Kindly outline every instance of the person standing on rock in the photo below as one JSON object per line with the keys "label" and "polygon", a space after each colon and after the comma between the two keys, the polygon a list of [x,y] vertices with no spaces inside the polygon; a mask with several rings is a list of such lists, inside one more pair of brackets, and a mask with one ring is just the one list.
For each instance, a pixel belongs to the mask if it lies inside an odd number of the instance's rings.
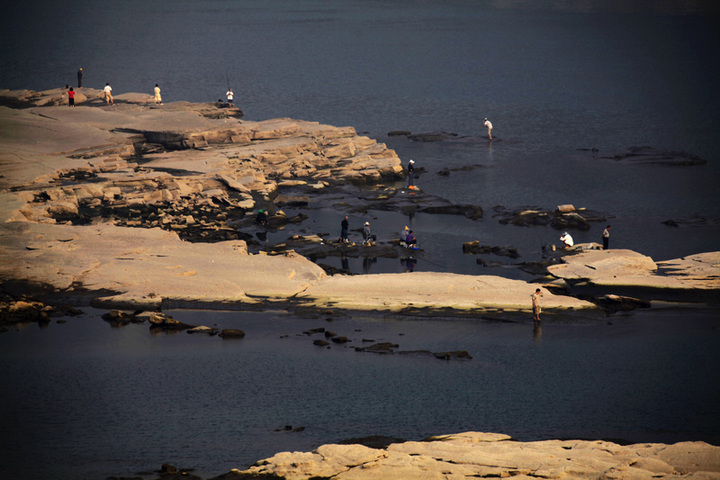
{"label": "person standing on rock", "polygon": [[154,97],[155,103],[156,105],[161,104],[162,104],[161,91],[158,84],[156,84],[154,88]]}
{"label": "person standing on rock", "polygon": [[414,160],[410,159],[408,164],[407,171],[408,183],[408,187],[410,187],[414,186]]}
{"label": "person standing on rock", "polygon": [[82,86],[82,83],[83,71],[82,67],[80,67],[77,73],[78,87],[79,88],[83,87]]}
{"label": "person standing on rock", "polygon": [[235,105],[233,104],[234,94],[232,88],[229,88],[226,94],[229,106],[229,107],[233,107]]}
{"label": "person standing on rock", "polygon": [[106,85],[103,90],[104,91],[105,99],[108,105],[110,104],[114,104],[114,101],[112,95],[112,88],[109,83],[106,83]]}
{"label": "person standing on rock", "polygon": [[493,127],[491,122],[486,118],[484,120],[484,124],[483,124],[488,130],[488,136],[489,140],[492,140],[492,133],[491,135],[492,129]]}
{"label": "person standing on rock", "polygon": [[75,96],[76,92],[74,91],[73,87],[70,87],[68,93],[68,103],[70,107],[74,107],[75,105]]}
{"label": "person standing on rock", "polygon": [[363,246],[371,246],[376,240],[376,236],[372,235],[369,222],[365,222],[363,229]]}
{"label": "person standing on rock", "polygon": [[345,244],[349,243],[348,236],[349,229],[349,225],[348,216],[345,216],[341,223],[341,228],[340,241]]}
{"label": "person standing on rock", "polygon": [[611,226],[609,225],[608,224],[602,234],[603,250],[607,250],[609,247],[609,242],[610,230]]}
{"label": "person standing on rock", "polygon": [[531,296],[532,301],[533,319],[536,322],[541,322],[539,315],[541,312],[540,302],[539,298],[543,296],[541,289],[537,288],[535,292]]}

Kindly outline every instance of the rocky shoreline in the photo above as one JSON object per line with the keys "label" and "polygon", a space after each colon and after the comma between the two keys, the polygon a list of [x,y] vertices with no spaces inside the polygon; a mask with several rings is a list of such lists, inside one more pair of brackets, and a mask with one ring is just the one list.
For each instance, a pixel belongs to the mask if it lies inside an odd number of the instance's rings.
{"label": "rocky shoreline", "polygon": [[[548,264],[536,265],[538,280],[533,283],[496,276],[425,272],[345,276],[315,262],[330,255],[396,257],[404,254],[397,242],[380,242],[368,247],[338,244],[330,234],[291,233],[285,242],[268,245],[257,228],[255,213],[259,208],[268,212],[268,228],[289,231],[307,218],[302,208],[315,203],[360,212],[371,209],[409,213],[420,212],[481,218],[484,210],[477,205],[456,205],[431,195],[402,195],[403,165],[396,152],[348,127],[336,127],[292,119],[245,121],[241,110],[223,105],[180,102],[156,106],[148,94],[116,95],[114,107],[102,104],[99,90],[79,89],[75,108],[67,108],[63,89],[40,92],[0,90],[0,172],[0,241],[1,323],[46,322],[55,311],[22,295],[32,294],[49,302],[88,303],[100,308],[153,311],[181,307],[238,309],[271,308],[411,315],[494,316],[530,321],[530,294],[538,287],[543,290],[543,309],[550,317],[577,316],[602,318],[609,312],[673,302],[720,305],[720,252],[709,252],[660,263],[630,250],[598,250],[591,244],[558,253]],[[720,478],[717,448],[698,442],[670,446],[648,445],[622,447],[608,442],[558,441],[519,443],[501,435],[465,433],[422,442],[407,442],[376,449],[358,446],[322,446],[313,453],[278,454],[245,472],[231,472],[221,478],[437,478],[474,476],[507,476],[555,478]],[[559,207],[553,212],[519,209],[495,209],[505,223],[587,228],[587,222],[604,220],[603,214]],[[514,256],[512,249],[467,243],[467,252]],[[302,211],[292,216],[283,212],[290,207]]]}
{"label": "rocky shoreline", "polygon": [[[330,480],[368,480],[372,479],[393,480],[435,480],[476,478],[563,479],[720,479],[720,447],[701,442],[682,442],[670,445],[653,443],[624,445],[602,440],[552,440],[520,442],[504,434],[477,432],[464,432],[456,434],[436,436],[419,441],[376,437],[320,446],[311,452],[282,452],[263,460],[244,470],[235,469],[208,480]],[[135,477],[108,477],[108,480],[141,480],[149,476],[163,480],[204,480],[193,471],[164,463],[159,471],[151,472],[139,472]]]}
{"label": "rocky shoreline", "polygon": [[[0,90],[0,106],[2,177],[0,277],[5,285],[22,285],[15,294],[32,285],[41,293],[64,297],[81,292],[100,307],[156,309],[180,306],[242,308],[276,305],[386,312],[418,312],[466,315],[529,313],[528,296],[534,285],[500,277],[415,272],[410,288],[401,273],[370,276],[335,275],[312,261],[327,255],[399,256],[396,241],[367,247],[341,245],[321,236],[295,235],[282,243],[267,246],[256,240],[255,210],[264,208],[271,228],[279,230],[304,222],[303,212],[288,218],[282,208],[329,201],[340,207],[355,200],[354,211],[373,209],[463,215],[473,219],[483,215],[481,206],[451,204],[429,195],[400,196],[395,185],[404,175],[402,164],[395,152],[346,126],[341,128],[290,119],[277,119],[260,122],[242,121],[242,111],[219,104],[191,104],[184,102],[155,106],[149,94],[118,95],[113,106],[102,105],[99,92],[84,88],[75,108],[63,107],[63,89],[40,92]],[[718,302],[720,253],[706,253],[657,265],[649,258],[627,250],[596,251],[589,245],[562,254],[560,265],[541,265],[544,310],[558,314],[602,312],[613,289],[621,288],[626,295],[641,290],[646,301],[685,299]],[[587,228],[587,221],[604,221],[602,214],[560,206],[554,213],[533,210],[503,211],[502,223],[552,222],[563,227]],[[592,285],[594,297],[568,295]],[[363,187],[360,200],[357,189],[343,194],[355,184]]]}

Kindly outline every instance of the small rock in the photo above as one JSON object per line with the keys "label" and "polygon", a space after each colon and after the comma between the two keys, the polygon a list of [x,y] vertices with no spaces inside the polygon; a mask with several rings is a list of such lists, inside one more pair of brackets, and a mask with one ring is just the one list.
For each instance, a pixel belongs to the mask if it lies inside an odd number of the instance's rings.
{"label": "small rock", "polygon": [[245,337],[245,333],[243,330],[237,329],[223,329],[219,335],[219,337],[224,338],[243,338]]}

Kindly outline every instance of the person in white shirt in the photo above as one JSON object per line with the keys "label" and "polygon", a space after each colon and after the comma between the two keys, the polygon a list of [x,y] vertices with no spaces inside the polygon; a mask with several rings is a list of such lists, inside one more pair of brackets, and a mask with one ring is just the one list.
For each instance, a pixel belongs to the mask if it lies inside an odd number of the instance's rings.
{"label": "person in white shirt", "polygon": [[492,128],[492,123],[486,118],[485,117],[483,126],[487,127],[488,131],[488,136],[489,140],[492,140],[492,136],[491,132],[493,127]]}
{"label": "person in white shirt", "polygon": [[105,95],[105,99],[108,104],[114,104],[113,98],[112,95],[112,89],[109,83],[107,83],[103,90]]}
{"label": "person in white shirt", "polygon": [[232,90],[232,88],[230,88],[226,93],[226,94],[228,101],[229,106],[232,107],[234,106],[233,103],[234,94]]}
{"label": "person in white shirt", "polygon": [[154,98],[156,105],[162,103],[161,90],[158,84],[156,84],[154,88]]}
{"label": "person in white shirt", "polygon": [[573,238],[566,232],[564,232],[560,239],[564,244],[565,248],[573,247],[574,243]]}
{"label": "person in white shirt", "polygon": [[603,250],[607,250],[609,248],[609,244],[610,230],[611,226],[607,224],[607,226],[603,232],[602,235],[603,246]]}

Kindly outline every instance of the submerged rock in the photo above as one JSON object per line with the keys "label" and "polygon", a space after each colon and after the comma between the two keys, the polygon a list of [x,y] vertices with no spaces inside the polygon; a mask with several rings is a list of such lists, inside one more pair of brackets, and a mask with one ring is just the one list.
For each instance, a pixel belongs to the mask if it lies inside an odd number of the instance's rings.
{"label": "submerged rock", "polygon": [[499,223],[504,224],[510,224],[518,226],[548,225],[558,230],[571,229],[586,230],[590,229],[590,222],[604,222],[608,217],[604,214],[585,209],[576,209],[570,205],[561,205],[555,210],[550,210],[534,207],[527,207],[511,208],[500,206],[492,207],[495,212],[494,217],[500,217]]}
{"label": "submerged rock", "polygon": [[463,253],[476,255],[483,254],[491,254],[509,257],[515,259],[520,257],[520,255],[515,247],[485,246],[480,246],[479,241],[463,242]]}
{"label": "submerged rock", "polygon": [[642,146],[640,147],[630,147],[626,152],[620,153],[610,156],[600,156],[600,158],[613,160],[625,163],[676,166],[694,166],[707,164],[706,160],[696,155],[681,151],[667,151],[648,146]]}

